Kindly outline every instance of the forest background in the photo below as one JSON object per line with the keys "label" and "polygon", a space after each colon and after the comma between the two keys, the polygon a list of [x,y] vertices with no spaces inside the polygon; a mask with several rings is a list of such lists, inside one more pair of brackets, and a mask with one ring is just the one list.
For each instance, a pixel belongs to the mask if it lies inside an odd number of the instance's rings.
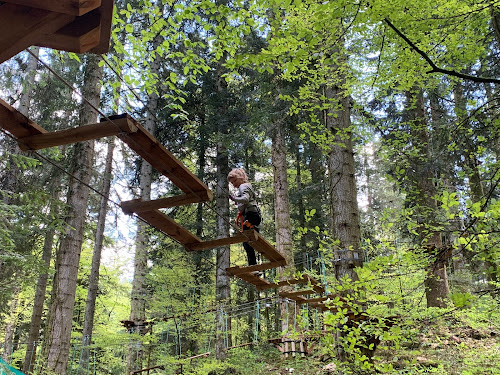
{"label": "forest background", "polygon": [[[279,299],[275,291],[257,292],[253,286],[230,278],[223,271],[231,265],[246,264],[240,245],[192,253],[139,220],[124,217],[118,202],[137,197],[147,200],[177,194],[176,188],[119,143],[109,139],[23,154],[6,131],[1,134],[0,206],[0,337],[3,359],[27,373],[42,374],[90,373],[122,374],[157,365],[156,373],[285,373],[363,372],[473,374],[500,373],[498,292],[499,230],[499,81],[500,24],[499,1],[438,0],[413,2],[389,1],[116,1],[110,53],[101,56],[66,53],[34,47],[1,64],[1,98],[49,131],[89,124],[116,113],[130,113],[215,192],[214,202],[168,209],[167,214],[204,240],[227,236],[232,232],[234,209],[229,204],[227,174],[232,167],[245,167],[257,192],[265,220],[260,231],[287,259],[290,266],[279,274],[265,273],[269,280],[309,271],[334,294],[331,313]],[[323,336],[312,358],[283,360],[266,339],[299,332]],[[371,318],[358,326],[349,324],[349,312],[365,311]],[[193,362],[184,359],[207,351],[216,355]],[[252,341],[259,344],[226,350]],[[380,345],[373,356],[374,340]]]}

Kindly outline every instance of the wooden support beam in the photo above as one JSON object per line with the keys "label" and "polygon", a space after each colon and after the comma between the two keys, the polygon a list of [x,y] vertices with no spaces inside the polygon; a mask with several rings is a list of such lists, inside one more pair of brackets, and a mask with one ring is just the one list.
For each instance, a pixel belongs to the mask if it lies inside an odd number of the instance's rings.
{"label": "wooden support beam", "polygon": [[5,61],[32,45],[36,45],[42,35],[54,33],[74,20],[76,16],[66,14],[56,13],[41,9],[34,8],[13,4],[4,3],[0,5],[0,63]]}
{"label": "wooden support beam", "polygon": [[128,214],[136,212],[148,211],[158,209],[176,207],[189,204],[203,202],[212,200],[213,196],[213,192],[209,190],[195,194],[191,193],[178,196],[167,197],[149,201],[145,201],[139,198],[134,200],[126,201],[121,202],[121,207],[124,212]]}
{"label": "wooden support beam", "polygon": [[3,2],[8,3],[22,5],[27,7],[36,8],[47,10],[53,12],[73,15],[78,16],[82,15],[94,9],[98,8],[101,4],[101,0],[3,0]]}
{"label": "wooden support beam", "polygon": [[83,53],[88,51],[95,47],[100,43],[101,31],[101,14],[98,8],[94,10],[79,17],[78,17],[72,22],[66,25],[54,33],[42,34],[36,44],[41,47],[45,47],[77,53]]}
{"label": "wooden support beam", "polygon": [[31,120],[22,114],[14,108],[4,101],[0,99],[0,126],[7,131],[17,138],[47,133],[47,131],[36,123]]}
{"label": "wooden support beam", "polygon": [[101,54],[105,53],[109,51],[111,31],[113,15],[114,0],[102,0],[101,6],[99,7],[99,11],[101,15],[100,30],[100,36],[98,45],[92,48],[89,52],[97,54]]}
{"label": "wooden support beam", "polygon": [[155,211],[140,212],[136,214],[149,224],[154,227],[161,231],[167,235],[173,238],[183,245],[196,243],[197,242],[201,242],[203,241],[180,225],[172,219],[158,210],[153,210]]}
{"label": "wooden support beam", "polygon": [[118,135],[132,149],[162,174],[168,178],[180,189],[185,193],[199,193],[211,190],[204,184],[182,163],[162,145],[145,129],[137,122],[126,114],[124,115],[110,117],[110,119],[117,117],[128,117],[140,129],[134,133]]}
{"label": "wooden support beam", "polygon": [[188,244],[185,247],[187,251],[196,251],[209,249],[217,247],[229,245],[238,243],[247,242],[253,238],[255,238],[255,233],[257,232],[251,231],[245,231],[238,234],[232,237],[218,239],[206,241],[200,243]]}
{"label": "wooden support beam", "polygon": [[133,123],[126,118],[121,119],[116,119],[95,124],[86,125],[74,128],[23,137],[19,137],[18,142],[19,146],[23,151],[34,150],[86,141],[94,139],[99,139],[104,137],[118,135],[122,133],[133,133],[138,130]]}

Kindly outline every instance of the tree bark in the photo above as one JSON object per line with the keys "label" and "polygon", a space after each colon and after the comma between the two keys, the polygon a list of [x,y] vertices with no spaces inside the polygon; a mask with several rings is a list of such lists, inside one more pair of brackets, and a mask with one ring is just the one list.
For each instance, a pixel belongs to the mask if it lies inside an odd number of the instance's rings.
{"label": "tree bark", "polygon": [[[279,274],[282,279],[289,278],[293,275],[294,269],[293,247],[290,216],[289,187],[287,178],[286,147],[284,124],[284,119],[278,119],[274,124],[274,129],[272,137],[272,160],[274,184],[275,227],[276,229],[276,249],[287,261],[287,267],[280,267]],[[285,298],[281,303],[282,332],[288,332],[294,329],[291,322],[294,322],[294,309],[289,309],[288,302]],[[291,290],[290,286],[280,288],[287,291]]]}
{"label": "tree bark", "polygon": [[[477,156],[477,148],[473,141],[468,134],[463,134],[465,145],[459,149],[462,151],[463,162],[462,167],[467,174],[471,199],[472,203],[485,202],[485,195],[481,175],[479,169],[479,162]],[[470,129],[471,127],[468,117],[468,113],[466,105],[466,99],[464,94],[463,85],[458,81],[454,87],[455,114],[460,125],[458,129]],[[498,261],[495,256],[494,250],[491,246],[487,246],[485,250],[484,265],[487,280],[491,284],[494,290],[494,283],[498,282]]]}
{"label": "tree bark", "polygon": [[[143,334],[146,332],[145,321],[146,323],[146,307],[147,295],[146,284],[147,266],[149,237],[147,233],[149,225],[139,220],[137,223],[137,232],[135,244],[136,247],[134,261],[134,275],[132,284],[131,299],[131,311],[129,320],[133,322],[135,332]],[[140,182],[141,199],[145,201],[151,200],[152,166],[147,162],[143,160],[141,165]],[[149,133],[154,134],[156,127],[155,117],[158,106],[159,95],[153,92],[150,95],[147,101],[148,114],[144,123],[144,127]],[[142,368],[143,352],[141,343],[136,345],[132,344],[129,349],[128,358],[128,372]],[[152,65],[152,74],[159,74],[160,68],[158,58]]]}
{"label": "tree bark", "polygon": [[427,129],[427,123],[425,115],[425,106],[423,93],[420,88],[407,93],[407,113],[410,124],[412,138],[417,149],[417,157],[410,158],[411,168],[414,172],[410,177],[412,190],[408,195],[409,200],[413,198],[421,245],[428,250],[430,262],[424,283],[428,307],[446,307],[446,302],[449,290],[446,266],[446,259],[443,259],[441,232],[433,230],[436,225],[435,215],[438,209],[434,196],[437,192],[434,183],[433,169],[431,165],[432,158],[430,146],[430,139]]}
{"label": "tree bark", "polygon": [[3,361],[10,362],[13,353],[14,339],[15,332],[17,325],[18,321],[19,309],[19,301],[21,289],[21,283],[17,283],[14,287],[9,305],[8,317],[6,321],[4,332],[3,352],[2,355]]}
{"label": "tree bark", "polygon": [[[44,268],[38,278],[36,288],[30,324],[30,328],[27,343],[27,349],[24,360],[23,369],[23,373],[30,374],[34,369],[33,364],[36,362],[38,342],[40,335],[40,330],[42,322],[43,310],[46,296],[46,292],[49,276],[48,272],[50,265],[54,244],[55,228],[51,225],[47,230],[45,235],[42,256],[42,265]],[[58,171],[55,167],[51,174],[53,177],[51,181],[52,189],[52,198],[53,202],[57,202],[60,194],[58,187],[61,181]],[[58,217],[57,207],[57,203],[52,203],[50,211],[50,217]]]}
{"label": "tree bark", "polygon": [[89,358],[89,346],[92,341],[92,335],[94,323],[95,307],[99,283],[99,274],[103,244],[110,189],[112,176],[112,163],[115,144],[113,138],[109,138],[103,180],[102,193],[99,210],[91,268],[89,279],[89,285],[86,302],[86,306],[82,336],[83,351],[79,365],[79,368],[86,369]]}
{"label": "tree bark", "polygon": [[[94,148],[94,141],[90,141],[75,144],[70,172],[72,176],[70,183],[67,200],[68,207],[65,220],[67,228],[62,236],[56,262],[53,289],[53,298],[48,321],[48,337],[46,343],[47,366],[49,370],[62,375],[66,374],[70,345],[72,323],[79,262],[81,253],[89,192],[88,185],[90,181]],[[103,70],[98,64],[100,57],[88,54],[85,66],[85,83],[82,94],[97,108],[100,101],[100,82]],[[84,101],[80,114],[80,125],[96,123],[98,118],[96,110]]]}
{"label": "tree bark", "polygon": [[347,277],[355,282],[358,278],[354,268],[363,264],[363,255],[360,249],[361,234],[359,213],[358,208],[353,146],[352,142],[350,97],[338,87],[327,87],[326,96],[338,103],[338,107],[328,110],[325,120],[327,129],[334,135],[334,143],[328,156],[329,191],[331,218],[331,231],[336,239],[340,240],[340,247],[335,254],[335,274],[337,281]]}

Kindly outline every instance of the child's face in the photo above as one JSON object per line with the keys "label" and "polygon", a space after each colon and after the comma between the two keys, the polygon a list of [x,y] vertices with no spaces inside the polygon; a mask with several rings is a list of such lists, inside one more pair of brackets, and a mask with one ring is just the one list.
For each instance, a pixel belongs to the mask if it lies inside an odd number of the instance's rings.
{"label": "child's face", "polygon": [[235,176],[233,176],[228,179],[228,180],[235,188],[239,188],[239,187],[242,183],[242,179],[239,178]]}

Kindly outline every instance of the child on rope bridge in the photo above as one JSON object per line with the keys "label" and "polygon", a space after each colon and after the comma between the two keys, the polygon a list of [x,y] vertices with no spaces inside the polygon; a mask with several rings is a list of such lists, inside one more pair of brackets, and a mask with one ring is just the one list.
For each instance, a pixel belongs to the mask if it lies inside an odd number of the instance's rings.
{"label": "child on rope bridge", "polygon": [[[242,219],[242,224],[243,230],[253,229],[259,232],[259,228],[258,227],[262,219],[260,210],[257,204],[255,191],[254,192],[246,174],[242,168],[234,168],[228,175],[228,180],[234,187],[238,189],[238,196],[229,195],[229,198],[237,204],[238,210],[238,219]],[[243,245],[246,252],[249,266],[258,264],[257,263],[255,251],[252,246],[251,247],[247,241]]]}

